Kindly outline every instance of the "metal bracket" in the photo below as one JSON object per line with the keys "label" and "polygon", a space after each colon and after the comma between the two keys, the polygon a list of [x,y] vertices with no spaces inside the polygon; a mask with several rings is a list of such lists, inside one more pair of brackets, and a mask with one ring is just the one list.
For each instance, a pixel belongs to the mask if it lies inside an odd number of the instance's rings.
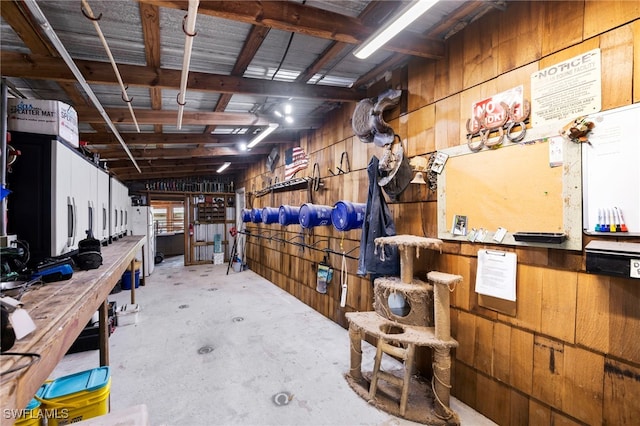
{"label": "metal bracket", "polygon": [[343,151],[341,155],[340,162],[340,164],[336,167],[338,172],[336,174],[332,169],[328,169],[328,170],[333,176],[337,176],[337,175],[349,173],[351,171],[349,158],[347,152]]}

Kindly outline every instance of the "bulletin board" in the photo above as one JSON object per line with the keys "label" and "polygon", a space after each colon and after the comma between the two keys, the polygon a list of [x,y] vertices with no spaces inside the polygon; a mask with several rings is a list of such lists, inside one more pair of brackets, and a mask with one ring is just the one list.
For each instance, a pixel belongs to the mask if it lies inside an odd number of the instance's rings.
{"label": "bulletin board", "polygon": [[[449,158],[442,173],[438,178],[438,237],[445,240],[469,240],[469,235],[454,235],[452,227],[455,215],[462,215],[467,217],[467,231],[481,228],[488,231],[484,239],[474,242],[501,244],[551,247],[572,250],[582,250],[582,199],[581,154],[580,146],[559,136],[557,129],[529,130],[524,142],[501,146],[497,149],[486,149],[472,154],[466,145],[445,150]],[[562,241],[544,241],[544,237],[530,241],[517,241],[513,233],[524,234],[562,235]],[[552,146],[560,147],[560,162],[551,167],[549,139],[554,139]],[[507,232],[500,242],[493,240],[498,228],[504,228]]]}
{"label": "bulletin board", "polygon": [[[584,146],[582,152],[583,156],[584,232],[592,235],[631,236],[640,236],[640,139],[637,128],[640,121],[640,103],[624,107],[593,114],[587,118],[596,125],[589,136],[590,144]],[[599,230],[607,225],[621,225],[617,211],[622,213],[623,224],[628,232],[620,232],[620,226],[618,226],[615,233]]]}

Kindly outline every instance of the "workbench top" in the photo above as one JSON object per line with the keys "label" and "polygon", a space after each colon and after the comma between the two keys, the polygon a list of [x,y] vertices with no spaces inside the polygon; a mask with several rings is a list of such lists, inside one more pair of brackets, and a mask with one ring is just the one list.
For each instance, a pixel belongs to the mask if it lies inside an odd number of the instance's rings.
{"label": "workbench top", "polygon": [[[5,413],[9,410],[25,408],[42,384],[47,380],[51,373],[95,313],[103,303],[134,258],[137,252],[144,244],[146,238],[142,236],[126,236],[101,249],[103,264],[97,269],[86,271],[75,271],[71,279],[47,284],[27,291],[22,297],[23,308],[27,310],[37,327],[35,331],[14,344],[10,352],[40,354],[40,360],[28,367],[15,372],[0,376],[0,413]],[[0,371],[4,372],[15,366],[29,363],[32,358],[2,355],[0,359]]]}

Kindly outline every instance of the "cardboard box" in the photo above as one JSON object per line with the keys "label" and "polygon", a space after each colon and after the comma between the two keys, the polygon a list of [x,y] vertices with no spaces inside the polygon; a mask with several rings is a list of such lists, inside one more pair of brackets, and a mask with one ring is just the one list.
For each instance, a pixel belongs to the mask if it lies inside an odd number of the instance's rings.
{"label": "cardboard box", "polygon": [[8,116],[7,127],[9,131],[14,131],[57,136],[76,148],[79,146],[78,120],[77,113],[73,107],[62,102],[50,100],[32,100],[13,98],[8,99]]}

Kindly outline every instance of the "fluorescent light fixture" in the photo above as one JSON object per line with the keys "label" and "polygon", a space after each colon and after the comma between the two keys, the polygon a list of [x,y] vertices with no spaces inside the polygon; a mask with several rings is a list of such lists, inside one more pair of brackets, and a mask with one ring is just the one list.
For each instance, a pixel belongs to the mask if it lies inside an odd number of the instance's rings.
{"label": "fluorescent light fixture", "polygon": [[242,151],[246,151],[247,149],[247,145],[246,143],[242,143],[239,145],[239,149]]}
{"label": "fluorescent light fixture", "polygon": [[268,127],[259,134],[247,145],[247,149],[253,148],[255,146],[261,141],[265,138],[271,133],[278,128],[279,124],[277,123],[270,123]]}
{"label": "fluorescent light fixture", "polygon": [[229,162],[225,162],[224,164],[217,169],[217,173],[222,173],[225,169],[229,167],[231,163]]}
{"label": "fluorescent light fixture", "polygon": [[274,110],[274,115],[278,117],[278,118],[282,118],[283,116],[283,114],[278,110]]}
{"label": "fluorescent light fixture", "polygon": [[358,48],[353,53],[358,59],[364,59],[368,57],[385,44],[392,38],[408,26],[435,4],[439,0],[417,0],[411,4],[393,18],[390,24],[377,31]]}
{"label": "fluorescent light fixture", "polygon": [[285,104],[284,109],[286,115],[290,115],[292,112],[292,108],[291,104]]}
{"label": "fluorescent light fixture", "polygon": [[287,115],[285,118],[285,121],[290,124],[294,122],[294,120],[292,116]]}

